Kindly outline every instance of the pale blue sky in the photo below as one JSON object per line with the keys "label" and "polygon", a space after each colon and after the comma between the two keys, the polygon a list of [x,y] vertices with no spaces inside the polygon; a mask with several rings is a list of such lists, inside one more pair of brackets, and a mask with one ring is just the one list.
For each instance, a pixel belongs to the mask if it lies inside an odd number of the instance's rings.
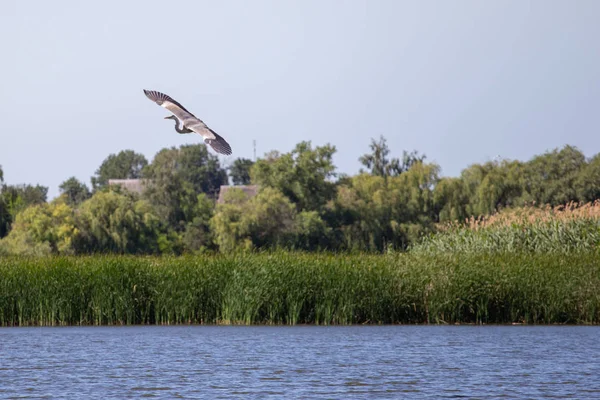
{"label": "pale blue sky", "polygon": [[600,151],[600,1],[505,0],[501,1],[307,1],[41,1],[3,0],[0,15],[0,160],[7,182],[49,185],[51,198],[58,194],[58,185],[72,175],[87,183],[105,157],[124,149],[133,149],[151,159],[160,148],[200,142],[200,136],[176,134],[171,121],[162,119],[168,113],[145,98],[142,88],[167,92],[229,141],[235,154],[222,160],[230,162],[237,157],[252,157],[252,139],[256,139],[258,156],[274,148],[286,153],[300,140],[311,140],[316,146],[332,142],[338,149],[335,159],[339,172],[354,173],[359,169],[358,157],[367,151],[371,137],[386,136],[394,157],[414,148],[442,166],[443,175],[454,176],[470,164],[501,157],[525,160],[544,151],[567,144],[578,146],[588,157]]}

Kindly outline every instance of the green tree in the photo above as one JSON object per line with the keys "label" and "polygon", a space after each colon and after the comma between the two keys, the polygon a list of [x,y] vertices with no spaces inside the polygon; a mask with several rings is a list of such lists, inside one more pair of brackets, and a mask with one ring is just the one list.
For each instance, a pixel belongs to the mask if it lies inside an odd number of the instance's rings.
{"label": "green tree", "polygon": [[91,178],[92,186],[94,191],[104,187],[108,184],[108,179],[138,179],[142,177],[142,171],[148,164],[148,162],[144,155],[135,152],[131,150],[124,150],[115,155],[115,154],[109,155],[102,163],[95,173],[96,175]]}
{"label": "green tree", "polygon": [[331,180],[335,175],[335,167],[332,160],[333,155],[336,151],[334,146],[328,145],[313,148],[310,142],[300,142],[291,153],[281,154],[274,152],[268,154],[266,158],[258,160],[251,170],[252,182],[260,186],[275,188],[296,204],[299,211],[320,211],[331,198],[335,197],[335,184]]}
{"label": "green tree", "polygon": [[372,204],[373,196],[385,190],[385,179],[381,176],[362,173],[351,178],[349,183],[338,187],[336,198],[329,203],[326,219],[333,230],[333,247],[348,250],[362,251],[367,250],[377,250],[382,248],[385,237],[384,229],[387,224],[381,225],[382,211]]}
{"label": "green tree", "polygon": [[221,252],[228,252],[239,249],[291,247],[295,233],[295,225],[296,209],[289,199],[276,189],[266,187],[262,189],[257,196],[250,199],[243,191],[234,189],[227,192],[223,204],[218,205],[211,223],[215,238]]}
{"label": "green tree", "polygon": [[524,166],[521,162],[504,160],[502,161],[487,162],[484,164],[474,164],[465,169],[461,173],[461,179],[463,183],[462,193],[468,200],[465,206],[466,216],[478,216],[491,214],[502,208],[520,205],[528,201],[529,197],[524,193],[523,182]]}
{"label": "green tree", "polygon": [[576,196],[580,202],[591,202],[600,199],[600,154],[596,154],[578,173],[574,183],[574,187],[576,192]]}
{"label": "green tree", "polygon": [[469,200],[465,192],[463,181],[459,178],[442,178],[435,187],[434,192],[434,201],[438,216],[439,222],[457,221],[458,220],[462,221],[468,216],[467,211],[467,207]]}
{"label": "green tree", "polygon": [[221,252],[225,253],[233,251],[240,248],[250,249],[252,246],[251,240],[246,237],[247,233],[241,222],[249,201],[248,196],[242,189],[234,188],[224,193],[223,202],[217,205],[214,216],[210,219],[210,227],[214,237],[214,240]]}
{"label": "green tree", "polygon": [[65,197],[67,204],[73,207],[77,206],[84,201],[88,199],[91,195],[90,191],[86,185],[74,177],[72,177],[62,183],[59,187],[61,194]]}
{"label": "green tree", "polygon": [[4,181],[3,172],[1,165],[0,166],[0,239],[4,237],[8,232],[10,228],[11,217],[8,205],[2,192],[3,185]]}
{"label": "green tree", "polygon": [[135,254],[158,253],[159,221],[149,203],[144,200],[136,200],[136,196],[129,193],[118,193],[110,190],[95,193],[90,199],[82,203],[78,210],[76,222],[78,229],[78,233],[74,239],[74,249],[79,253],[109,252]]}
{"label": "green tree", "polygon": [[7,235],[10,228],[11,221],[11,217],[8,206],[4,198],[0,192],[0,239]]}
{"label": "green tree", "polygon": [[257,248],[280,247],[284,247],[289,246],[295,231],[295,223],[296,209],[289,199],[276,189],[266,187],[261,190],[258,195],[250,199],[249,203],[242,216],[241,223],[242,230],[252,242],[253,246]]}
{"label": "green tree", "polygon": [[404,151],[403,152],[402,162],[397,158],[388,159],[387,157],[390,152],[386,139],[382,136],[380,136],[379,140],[372,139],[370,146],[371,152],[360,157],[359,161],[369,170],[372,175],[386,177],[399,175],[409,169],[415,162],[423,162],[427,156],[419,155],[417,151],[408,152]]}
{"label": "green tree", "polygon": [[434,198],[434,189],[438,180],[439,169],[438,165],[419,162],[412,165],[409,170],[399,175],[386,178],[382,176],[372,175],[364,173],[353,177],[350,185],[340,186],[335,200],[329,204],[328,220],[334,232],[336,246],[344,249],[378,251],[388,248],[405,248],[419,238],[423,233],[431,231],[437,216]]}
{"label": "green tree", "polygon": [[48,188],[44,186],[38,185],[35,186],[27,184],[28,185],[2,185],[2,195],[12,220],[21,211],[30,206],[42,204],[46,203]]}
{"label": "green tree", "polygon": [[[425,233],[430,232],[433,228],[433,223],[438,219],[434,198],[434,189],[439,180],[440,167],[436,164],[432,163],[416,162],[406,171],[400,175],[389,180],[387,189],[391,195],[387,198],[383,197],[388,195],[384,192],[380,198],[375,197],[375,201],[384,205],[388,204],[391,209],[389,219],[389,231],[392,236],[393,240],[389,240],[386,246],[390,245],[396,248],[405,248],[416,241]],[[387,214],[381,222],[385,223],[388,219]]]}
{"label": "green tree", "polygon": [[215,204],[214,200],[209,198],[206,194],[202,193],[197,196],[197,200],[191,221],[187,223],[185,231],[182,236],[184,251],[194,253],[201,252],[213,248],[213,236],[210,227],[210,221],[214,214]]}
{"label": "green tree", "polygon": [[145,176],[149,181],[144,195],[155,208],[160,219],[165,222],[168,227],[176,232],[183,232],[189,222],[193,221],[196,216],[198,196],[203,193],[210,199],[214,199],[217,195],[221,185],[225,185],[227,181],[226,170],[220,166],[218,158],[207,151],[206,146],[199,145],[184,145],[179,148],[164,149],[157,153],[153,161],[144,171]]}
{"label": "green tree", "polygon": [[73,253],[72,240],[78,231],[75,225],[73,210],[63,200],[59,199],[51,203],[33,205],[22,210],[17,214],[9,235],[2,240],[2,247],[11,254],[39,255],[58,254],[69,254]]}
{"label": "green tree", "polygon": [[330,242],[331,238],[332,230],[319,214],[317,211],[303,211],[298,213],[295,220],[294,229],[293,247],[297,249],[308,250],[323,250],[329,248],[331,244]]}
{"label": "green tree", "polygon": [[[578,196],[577,179],[581,172],[587,165],[584,154],[575,147],[571,146],[566,146],[561,149],[554,149],[554,150],[535,157],[529,162],[525,163],[523,185],[524,190],[530,196],[530,200],[534,202],[538,205],[547,205],[555,206],[579,200]],[[578,192],[582,193],[581,187]]]}
{"label": "green tree", "polygon": [[246,185],[250,184],[251,180],[250,173],[251,168],[254,164],[253,160],[242,158],[237,158],[229,168],[229,174],[231,178],[234,185]]}

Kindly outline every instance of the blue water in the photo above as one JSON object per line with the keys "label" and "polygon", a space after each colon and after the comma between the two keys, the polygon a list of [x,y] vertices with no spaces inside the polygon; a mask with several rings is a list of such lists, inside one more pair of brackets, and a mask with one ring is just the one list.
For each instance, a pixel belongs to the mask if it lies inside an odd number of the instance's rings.
{"label": "blue water", "polygon": [[600,327],[456,326],[424,326],[282,327],[192,327],[79,327],[57,328],[0,328],[0,398],[167,398],[249,398],[361,399],[386,398],[600,398]]}

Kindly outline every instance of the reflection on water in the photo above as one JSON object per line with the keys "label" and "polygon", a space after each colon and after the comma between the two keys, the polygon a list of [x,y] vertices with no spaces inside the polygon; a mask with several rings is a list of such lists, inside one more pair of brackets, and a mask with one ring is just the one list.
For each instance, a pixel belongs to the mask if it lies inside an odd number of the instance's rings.
{"label": "reflection on water", "polygon": [[0,328],[0,398],[169,398],[336,398],[497,398],[600,398],[600,327],[594,327],[424,326],[288,327],[80,327],[58,328]]}

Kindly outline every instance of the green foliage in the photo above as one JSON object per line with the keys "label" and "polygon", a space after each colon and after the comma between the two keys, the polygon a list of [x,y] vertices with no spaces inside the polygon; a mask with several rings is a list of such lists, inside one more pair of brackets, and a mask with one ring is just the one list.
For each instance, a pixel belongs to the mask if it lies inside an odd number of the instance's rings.
{"label": "green foliage", "polygon": [[530,198],[535,204],[555,206],[578,200],[576,183],[578,174],[585,167],[586,163],[585,157],[577,148],[570,146],[566,146],[560,150],[555,149],[542,155],[537,156],[527,163],[524,175],[524,190],[529,194]]}
{"label": "green foliage", "polygon": [[554,209],[549,208],[543,209],[532,207],[505,210],[500,213],[479,219],[470,219],[467,224],[452,224],[441,227],[440,232],[429,236],[412,246],[411,251],[415,253],[431,254],[456,252],[467,253],[527,252],[549,254],[571,254],[575,252],[597,252],[600,244],[600,203],[579,206],[558,207]]}
{"label": "green foliage", "polygon": [[77,219],[78,233],[74,240],[74,247],[79,253],[103,252],[127,253],[131,254],[142,253],[154,253],[158,250],[159,221],[151,206],[145,200],[136,200],[134,195],[126,193],[119,193],[112,191],[96,192],[93,197],[81,204],[78,210]]}
{"label": "green foliage", "polygon": [[[341,174],[335,183],[334,146],[313,147],[310,142],[301,142],[290,153],[282,154],[275,151],[255,163],[247,159],[236,159],[228,170],[234,185],[253,183],[259,186],[259,194],[252,199],[236,189],[226,194],[224,202],[215,208],[215,202],[221,186],[228,183],[227,171],[203,144],[164,149],[157,154],[150,166],[142,155],[129,150],[107,157],[93,179],[95,193],[113,193],[90,199],[87,187],[72,177],[61,185],[62,199],[80,215],[80,207],[87,203],[85,215],[74,222],[80,232],[74,237],[73,251],[175,254],[282,248],[286,249],[383,252],[408,248],[450,221],[466,222],[504,210],[531,205],[555,207],[568,202],[590,202],[600,198],[600,154],[587,160],[577,148],[570,146],[549,151],[526,162],[505,160],[470,165],[457,177],[439,178],[440,170],[437,165],[424,162],[425,156],[414,151],[392,159],[385,138],[372,139],[370,153],[362,156],[359,161],[371,172],[350,176]],[[527,251],[531,245],[539,249],[553,248],[563,239],[583,248],[597,246],[594,224],[569,223],[556,225],[523,227],[523,231],[505,228],[473,233],[468,229],[449,236],[440,235],[428,242],[441,248],[469,248],[508,248]],[[0,195],[0,238],[7,235],[16,216],[30,207],[46,203],[47,188],[38,185],[11,186],[3,183]],[[1,252],[23,253],[28,246],[36,254],[61,253],[56,240],[32,231],[33,221],[44,220],[47,206],[22,214],[31,221],[22,223],[11,238],[3,242]],[[118,187],[107,188],[106,183],[109,178],[141,178],[145,178],[145,191],[141,197]]]}
{"label": "green foliage", "polygon": [[595,253],[584,252],[567,256],[519,253],[427,255],[405,254],[377,255],[352,255],[310,254],[277,252],[256,254],[182,257],[141,257],[119,256],[69,257],[0,257],[0,326],[53,325],[188,324],[298,324],[463,323],[600,324],[600,260]]}
{"label": "green foliage", "polygon": [[84,201],[88,199],[91,195],[90,191],[86,185],[74,177],[72,177],[62,183],[59,187],[61,193],[65,198],[66,203],[72,207],[76,207]]}
{"label": "green foliage", "polygon": [[251,180],[250,171],[254,163],[252,160],[243,158],[237,158],[229,168],[229,174],[231,178],[234,185],[246,185],[250,184]]}
{"label": "green foliage", "polygon": [[[215,242],[222,253],[228,253],[241,246],[245,233],[241,224],[241,220],[245,210],[245,206],[249,200],[245,192],[240,189],[234,188],[226,192],[224,195],[223,203],[217,205],[215,213],[210,222],[210,226],[213,233]],[[245,247],[249,248],[251,243],[242,243]]]}
{"label": "green foliage", "polygon": [[275,189],[267,187],[260,191],[258,195],[252,198],[244,208],[241,220],[240,219],[242,233],[251,241],[253,246],[258,248],[269,247],[283,247],[288,245],[294,233],[296,210],[293,204],[282,193]]}
{"label": "green foliage", "polygon": [[214,213],[214,201],[204,194],[197,195],[197,201],[192,221],[188,223],[182,238],[184,249],[184,251],[195,253],[202,252],[207,250],[213,248],[213,242],[212,233],[210,230],[210,220]]}
{"label": "green foliage", "polygon": [[463,220],[467,217],[467,211],[468,199],[463,182],[460,178],[441,178],[435,187],[433,195],[434,197],[434,202],[438,215],[439,222]]}
{"label": "green foliage", "polygon": [[1,193],[4,200],[5,207],[10,215],[10,219],[9,224],[13,221],[16,215],[21,211],[30,206],[42,204],[46,203],[48,188],[40,185],[32,186],[34,185],[8,185],[4,184]]}
{"label": "green foliage", "polygon": [[369,170],[372,175],[385,177],[390,176],[396,176],[408,170],[415,163],[424,161],[427,156],[419,155],[417,151],[414,151],[410,153],[403,151],[402,163],[397,157],[390,160],[387,157],[390,152],[386,139],[381,135],[379,140],[372,139],[370,146],[372,153],[363,155],[358,160]]}
{"label": "green foliage", "polygon": [[[0,186],[0,239],[4,237],[8,232],[10,228],[11,218],[10,212],[6,201],[3,195],[1,190],[2,186]],[[0,184],[4,183],[4,177],[2,167],[0,164]],[[0,255],[2,255],[2,249],[0,246]]]}
{"label": "green foliage", "polygon": [[576,178],[574,184],[577,200],[580,202],[592,202],[595,200],[600,199],[600,154],[597,154],[581,169]]}
{"label": "green foliage", "polygon": [[331,238],[332,234],[332,230],[316,211],[302,211],[296,215],[294,234],[293,247],[297,249],[308,250],[324,250],[330,247]]}
{"label": "green foliage", "polygon": [[377,251],[393,248],[402,249],[432,228],[433,221],[436,215],[433,190],[438,179],[439,169],[438,165],[419,162],[412,165],[410,169],[402,174],[386,178],[381,176],[364,174],[353,177],[350,185],[343,185],[339,187],[336,199],[329,204],[328,219],[336,229],[337,245],[348,250]]}
{"label": "green foliage", "polygon": [[59,199],[49,204],[47,203],[31,206],[19,212],[16,217],[9,235],[2,240],[2,246],[5,252],[12,254],[35,255],[62,254],[73,254],[72,240],[78,231],[75,225],[73,209]]}
{"label": "green foliage", "polygon": [[[510,206],[522,203],[523,181],[523,171],[525,167],[521,162],[513,162],[503,161],[501,162],[488,162],[482,165],[477,164],[473,165],[462,171],[461,177],[464,187],[456,189],[461,191],[464,197],[466,214],[469,216],[475,215],[476,216],[490,214],[501,208]],[[455,209],[459,206],[455,202]]]}
{"label": "green foliage", "polygon": [[10,226],[12,221],[12,217],[10,213],[9,207],[4,197],[0,191],[0,240],[7,235],[10,229]]}
{"label": "green foliage", "polygon": [[275,189],[266,187],[258,195],[250,199],[239,189],[230,189],[226,194],[223,204],[218,205],[212,221],[212,226],[216,242],[222,252],[226,252],[238,249],[263,248],[270,247],[275,248],[289,246],[294,235],[296,211],[294,205],[280,192]]}
{"label": "green foliage", "polygon": [[334,176],[335,167],[332,160],[333,155],[336,151],[334,146],[329,145],[312,148],[311,142],[300,142],[292,152],[284,154],[272,152],[264,159],[258,160],[251,170],[252,182],[262,187],[270,187],[276,189],[296,204],[299,211],[320,211],[328,201],[335,196],[335,184],[329,180]]}
{"label": "green foliage", "polygon": [[7,235],[10,229],[11,220],[12,220],[8,207],[3,197],[0,194],[0,239]]}
{"label": "green foliage", "polygon": [[109,155],[102,163],[96,172],[94,177],[91,178],[93,190],[95,191],[104,187],[108,184],[108,179],[138,179],[142,177],[142,170],[147,166],[148,162],[144,155],[135,152],[131,150],[124,150],[115,155],[115,154]]}
{"label": "green foliage", "polygon": [[189,222],[193,221],[196,215],[198,196],[203,193],[212,199],[216,197],[221,185],[227,184],[227,173],[220,165],[217,157],[209,153],[204,145],[185,145],[178,148],[162,149],[155,157],[153,161],[144,171],[144,176],[150,180],[144,195],[155,209],[159,217],[168,227],[176,232],[183,232]]}

